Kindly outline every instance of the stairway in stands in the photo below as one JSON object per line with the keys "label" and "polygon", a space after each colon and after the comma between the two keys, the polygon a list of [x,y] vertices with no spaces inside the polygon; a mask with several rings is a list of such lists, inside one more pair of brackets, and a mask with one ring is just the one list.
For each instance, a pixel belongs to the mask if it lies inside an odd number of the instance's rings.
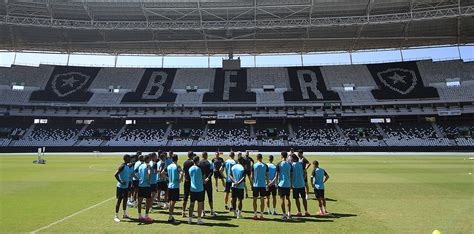
{"label": "stairway in stands", "polygon": [[[381,136],[385,139],[386,138],[388,138],[388,136],[380,125],[381,124],[375,123],[375,125],[377,129],[377,130]],[[387,143],[383,140],[379,140],[380,145],[383,146],[387,146]]]}

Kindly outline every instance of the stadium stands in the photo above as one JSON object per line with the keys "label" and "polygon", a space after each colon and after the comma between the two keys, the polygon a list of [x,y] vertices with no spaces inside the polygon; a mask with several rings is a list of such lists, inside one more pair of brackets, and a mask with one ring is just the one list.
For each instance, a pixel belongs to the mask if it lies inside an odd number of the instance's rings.
{"label": "stadium stands", "polygon": [[[281,106],[301,102],[340,101],[344,104],[364,103],[369,104],[397,100],[427,100],[468,101],[473,100],[472,92],[474,84],[474,62],[463,62],[459,60],[435,62],[428,60],[414,62],[406,62],[360,65],[348,65],[313,67],[263,68],[251,68],[232,71],[204,68],[183,69],[95,68],[91,67],[47,66],[43,65],[38,67],[16,66],[9,68],[0,68],[0,87],[2,91],[0,104],[12,104],[28,102],[41,103],[60,102],[107,106],[138,103],[173,103],[186,106],[198,106],[208,103],[254,103],[260,106],[265,105]],[[458,87],[446,87],[446,79],[458,79],[462,84]],[[9,91],[13,83],[24,84],[26,89],[17,92]]]}
{"label": "stadium stands", "polygon": [[388,146],[448,146],[450,141],[446,138],[437,136],[435,129],[431,125],[427,124],[418,123],[416,124],[394,124],[384,125],[383,128],[384,131],[389,137],[384,139]]}
{"label": "stadium stands", "polygon": [[295,136],[289,138],[288,142],[290,146],[344,146],[349,146],[348,138],[342,138],[340,134],[334,125],[298,125],[293,127]]}
{"label": "stadium stands", "polygon": [[145,71],[145,69],[129,68],[102,68],[97,75],[97,76],[92,83],[89,89],[93,91],[93,90],[98,89],[103,89],[108,90],[110,87],[128,90],[132,91],[136,90],[137,86]]}
{"label": "stadium stands", "polygon": [[255,137],[250,137],[250,132],[247,126],[231,124],[219,125],[209,125],[207,132],[198,138],[197,146],[253,146],[257,145],[257,141]]}
{"label": "stadium stands", "polygon": [[15,65],[10,68],[0,68],[0,85],[5,85],[9,86],[13,84],[11,83],[21,84],[27,87],[44,88],[45,85],[55,67],[53,66],[42,65],[38,67],[24,66],[19,66]]}
{"label": "stadium stands", "polygon": [[461,60],[445,61],[434,62],[430,60],[417,61],[417,63],[421,77],[422,77],[426,85],[437,83],[442,83],[446,82],[446,79],[450,79],[459,78],[461,81],[474,80],[474,75],[473,70],[474,64],[473,62],[467,63],[463,63]]}
{"label": "stadium stands", "polygon": [[351,140],[355,141],[358,146],[381,146],[381,143],[379,139],[383,138],[380,133],[377,129],[375,125],[371,124],[363,124],[360,123],[356,124],[341,124],[339,125],[345,136]]}
{"label": "stadium stands", "polygon": [[142,125],[127,125],[125,130],[121,133],[115,138],[109,141],[108,145],[113,146],[165,146],[167,143],[167,136],[165,135],[168,125],[148,125],[144,124]]}
{"label": "stadium stands", "polygon": [[341,65],[339,66],[325,66],[321,67],[321,72],[323,75],[326,86],[331,88],[338,87],[342,87],[346,84],[353,84],[357,87],[369,87],[374,88],[378,86],[374,81],[369,71],[365,65]]}
{"label": "stadium stands", "polygon": [[40,124],[35,126],[33,130],[27,134],[21,139],[16,142],[15,146],[73,146],[76,141],[75,137],[79,132],[83,125],[64,125],[44,124]]}

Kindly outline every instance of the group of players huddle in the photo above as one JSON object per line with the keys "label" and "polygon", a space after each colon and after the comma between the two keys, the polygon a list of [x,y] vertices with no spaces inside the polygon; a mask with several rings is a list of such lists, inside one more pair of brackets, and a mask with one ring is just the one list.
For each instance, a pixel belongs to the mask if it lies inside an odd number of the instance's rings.
{"label": "group of players huddle", "polygon": [[[292,189],[297,211],[296,216],[302,216],[300,200],[301,197],[306,216],[310,216],[307,203],[309,187],[307,172],[311,163],[304,157],[302,151],[295,153],[292,149],[289,153],[285,151],[281,152],[281,161],[275,165],[273,155],[269,155],[267,164],[262,162],[263,157],[260,153],[256,155],[257,163],[252,159],[248,152],[244,155],[239,151],[235,160],[235,152],[230,152],[226,161],[218,151],[212,161],[208,160],[208,152],[203,152],[201,158],[192,152],[188,152],[188,157],[181,168],[178,164],[178,155],[171,152],[162,151],[145,155],[139,152],[132,156],[127,154],[122,157],[124,161],[117,170],[114,177],[117,181],[116,202],[114,221],[120,223],[119,214],[120,205],[122,205],[124,219],[131,219],[126,210],[128,206],[138,206],[138,221],[143,222],[151,222],[155,221],[148,215],[154,200],[169,210],[168,223],[179,223],[173,216],[175,205],[180,197],[180,183],[184,180],[183,209],[182,216],[189,218],[188,223],[192,223],[195,202],[197,202],[197,224],[203,224],[202,218],[205,214],[204,206],[205,194],[207,194],[211,216],[217,215],[213,208],[212,179],[214,175],[217,192],[219,179],[225,188],[225,209],[234,212],[236,219],[241,218],[242,206],[245,194],[248,199],[246,177],[250,178],[253,200],[254,220],[263,219],[265,204],[269,215],[276,215],[277,190],[280,197],[282,216],[283,220],[291,220],[291,206],[290,193]],[[325,215],[330,213],[326,209],[326,203],[324,195],[324,183],[330,178],[325,170],[319,167],[319,162],[315,160],[312,164],[311,183],[320,208],[316,215]],[[142,216],[142,203],[145,199],[145,215]],[[260,197],[260,212],[257,211],[257,202]],[[188,214],[186,214],[188,199],[190,201]],[[231,194],[231,206],[227,205]],[[270,207],[270,198],[274,199]],[[162,197],[164,202],[160,202]]]}

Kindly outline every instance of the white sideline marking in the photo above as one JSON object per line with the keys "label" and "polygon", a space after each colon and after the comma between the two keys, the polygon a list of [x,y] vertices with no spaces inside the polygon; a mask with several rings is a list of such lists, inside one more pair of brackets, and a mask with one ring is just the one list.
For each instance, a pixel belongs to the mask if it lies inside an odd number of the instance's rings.
{"label": "white sideline marking", "polygon": [[114,196],[96,204],[86,208],[78,211],[70,215],[63,218],[52,223],[30,232],[30,234],[34,234],[38,232],[48,228],[52,226],[60,223],[64,221],[82,213],[89,210],[101,205],[115,198],[115,196]]}

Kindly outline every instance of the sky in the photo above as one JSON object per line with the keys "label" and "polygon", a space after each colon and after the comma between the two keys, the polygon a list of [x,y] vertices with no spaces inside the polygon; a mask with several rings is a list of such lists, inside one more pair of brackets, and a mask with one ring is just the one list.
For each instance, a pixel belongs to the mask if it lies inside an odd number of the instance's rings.
{"label": "sky", "polygon": [[[465,61],[474,61],[474,45],[468,45],[464,46],[447,46],[432,48],[414,48],[403,50],[387,50],[355,52],[350,54],[341,52],[325,53],[291,54],[283,54],[261,55],[254,56],[248,55],[234,55],[234,57],[240,57],[241,61],[242,67],[270,67],[293,66],[335,65],[348,64],[362,64],[431,59],[435,61],[446,60],[461,59]],[[162,68],[209,67],[216,68],[221,67],[222,60],[225,56],[197,56],[193,55],[183,56],[136,55],[126,55],[112,56],[104,54],[66,54],[39,52],[9,52],[0,50],[0,66],[8,67],[12,65],[22,65],[37,66],[41,64],[66,65],[73,66],[121,67],[147,67]]]}

